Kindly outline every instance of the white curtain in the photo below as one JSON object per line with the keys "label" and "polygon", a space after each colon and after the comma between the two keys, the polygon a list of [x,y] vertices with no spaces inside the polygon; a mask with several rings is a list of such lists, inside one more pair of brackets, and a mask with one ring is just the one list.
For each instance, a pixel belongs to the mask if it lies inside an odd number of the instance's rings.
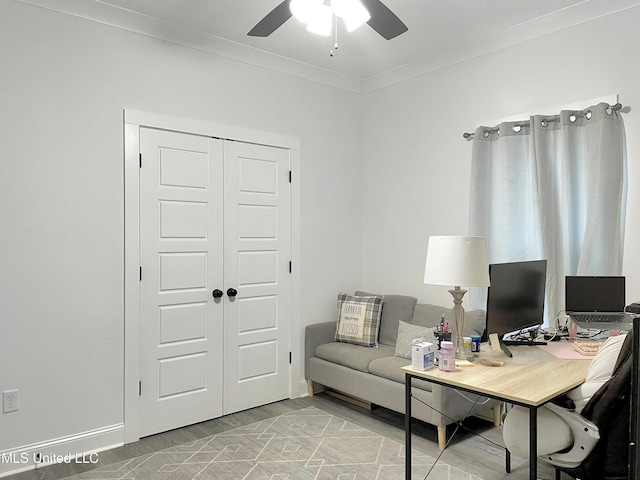
{"label": "white curtain", "polygon": [[[617,109],[603,103],[580,111],[563,111],[557,116],[536,115],[520,122],[505,122],[496,127],[478,127],[473,136],[469,234],[487,237],[489,262],[494,263],[547,259],[547,310],[552,319],[564,309],[564,278],[568,275],[620,275],[622,267],[626,200],[626,157],[624,123]],[[482,292],[472,292],[472,306],[482,309],[486,298]]]}

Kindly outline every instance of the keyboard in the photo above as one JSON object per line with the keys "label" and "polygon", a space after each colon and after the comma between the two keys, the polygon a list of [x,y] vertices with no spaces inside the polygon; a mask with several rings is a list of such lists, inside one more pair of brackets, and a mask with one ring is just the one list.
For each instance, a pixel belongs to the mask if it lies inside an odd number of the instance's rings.
{"label": "keyboard", "polygon": [[601,345],[601,342],[593,341],[574,341],[573,344],[573,348],[580,353],[587,356],[592,356],[596,355]]}
{"label": "keyboard", "polygon": [[502,343],[508,346],[516,346],[523,345],[521,346],[538,345],[547,345],[547,341],[540,341],[520,340],[502,340]]}
{"label": "keyboard", "polygon": [[627,313],[573,313],[570,315],[571,319],[575,322],[594,323],[612,323],[628,321],[631,322],[631,316]]}
{"label": "keyboard", "polygon": [[624,324],[632,322],[632,316],[627,313],[619,312],[610,313],[604,312],[600,313],[596,312],[578,313],[571,313],[570,318],[579,325],[584,328],[616,329],[616,324]]}

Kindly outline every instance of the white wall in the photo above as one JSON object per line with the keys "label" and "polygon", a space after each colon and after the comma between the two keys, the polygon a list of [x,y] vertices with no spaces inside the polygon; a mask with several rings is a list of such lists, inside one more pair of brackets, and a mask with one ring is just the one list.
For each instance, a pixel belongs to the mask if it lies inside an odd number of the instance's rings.
{"label": "white wall", "polygon": [[630,184],[625,265],[629,300],[640,300],[640,274],[632,267],[639,265],[640,207],[638,154],[640,150],[640,122],[635,111],[640,107],[640,45],[637,40],[640,9],[631,10],[470,61],[369,94],[364,97],[94,23],[14,2],[0,2],[0,156],[3,166],[0,176],[0,390],[20,389],[20,412],[0,416],[0,451],[114,425],[123,421],[123,148],[122,113],[124,108],[245,127],[299,138],[301,143],[301,186],[302,326],[333,318],[335,291],[359,288],[416,295],[423,301],[450,304],[448,293],[421,284],[427,237],[431,234],[462,234],[467,232],[470,144],[460,136],[484,120],[615,93],[633,110],[625,116],[628,139]]}
{"label": "white wall", "polygon": [[293,174],[301,184],[301,265],[293,265],[302,272],[302,326],[334,316],[336,289],[356,289],[360,276],[360,210],[359,127],[361,96],[95,23],[15,2],[0,1],[0,159],[0,226],[0,390],[19,389],[20,411],[0,416],[0,451],[101,428],[123,422],[123,331],[124,289],[123,112],[125,108],[248,128],[301,139],[301,171]]}
{"label": "white wall", "polygon": [[627,301],[640,299],[640,173],[640,90],[640,45],[637,28],[640,23],[640,8],[635,8],[443,69],[367,95],[365,99],[363,132],[365,172],[363,191],[363,287],[370,290],[411,294],[423,301],[450,306],[451,299],[445,288],[423,285],[423,277],[428,235],[468,233],[468,225],[471,143],[463,139],[462,132],[472,132],[483,122],[556,105],[561,105],[618,93],[622,104],[632,109],[623,115],[627,134],[629,187],[625,253],[623,273],[627,278]]}

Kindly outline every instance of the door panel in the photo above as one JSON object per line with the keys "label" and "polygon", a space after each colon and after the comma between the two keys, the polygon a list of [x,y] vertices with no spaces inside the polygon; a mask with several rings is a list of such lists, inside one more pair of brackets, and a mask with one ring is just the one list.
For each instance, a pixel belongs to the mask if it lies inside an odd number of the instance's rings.
{"label": "door panel", "polygon": [[222,204],[223,198],[222,141],[193,135],[141,128],[140,145],[143,162],[140,172],[140,255],[142,270],[140,286],[140,370],[141,380],[140,415],[141,437],[217,417],[222,414],[222,360],[223,304],[211,297],[212,290],[223,286]]}
{"label": "door panel", "polygon": [[274,340],[269,341],[259,342],[240,346],[238,349],[238,382],[244,382],[273,375],[277,375],[278,371],[277,359],[278,353],[278,343]]}
{"label": "door panel", "polygon": [[241,298],[238,302],[238,333],[240,334],[269,328],[273,329],[277,328],[277,295],[269,295],[267,296],[257,296],[249,298]]}
{"label": "door panel", "polygon": [[188,304],[160,306],[159,333],[160,345],[165,345],[177,342],[182,342],[192,340],[200,340],[205,338],[206,334],[206,326],[208,304],[205,302]]}
{"label": "door panel", "polygon": [[287,398],[289,394],[290,250],[290,213],[289,152],[283,149],[228,141],[225,145],[225,288],[233,287],[239,292],[236,297],[225,297],[225,392],[223,409],[225,414]]}
{"label": "door panel", "polygon": [[277,217],[278,211],[276,207],[270,206],[242,205],[238,207],[238,235],[240,239],[251,239],[255,238],[266,239],[275,239],[277,235]]}
{"label": "door panel", "polygon": [[[202,392],[206,389],[207,384],[206,377],[206,351],[201,353],[181,355],[182,356],[160,359],[159,364],[159,398],[165,400],[170,397],[187,393]],[[184,374],[188,371],[188,375]]]}
{"label": "door panel", "polygon": [[200,202],[192,202],[160,201],[160,237],[164,239],[179,238],[194,238],[202,239],[206,238],[208,211],[208,204]]}

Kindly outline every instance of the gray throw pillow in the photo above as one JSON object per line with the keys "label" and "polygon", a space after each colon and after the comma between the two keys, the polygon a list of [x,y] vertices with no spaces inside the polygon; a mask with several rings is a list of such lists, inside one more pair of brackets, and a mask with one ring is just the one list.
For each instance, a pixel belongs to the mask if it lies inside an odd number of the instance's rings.
{"label": "gray throw pillow", "polygon": [[395,356],[411,359],[411,349],[412,341],[419,338],[428,342],[434,343],[434,328],[411,324],[399,320],[398,329],[398,333],[396,341]]}

